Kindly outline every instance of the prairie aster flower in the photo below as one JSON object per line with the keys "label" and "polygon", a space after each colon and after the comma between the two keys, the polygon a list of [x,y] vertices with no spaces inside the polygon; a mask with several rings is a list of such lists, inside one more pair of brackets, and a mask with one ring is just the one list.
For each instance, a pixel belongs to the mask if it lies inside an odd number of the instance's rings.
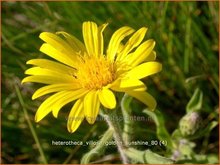
{"label": "prairie aster flower", "polygon": [[[106,23],[98,27],[96,23],[92,22],[83,22],[82,31],[84,40],[84,44],[73,36],[65,32],[58,32],[55,34],[47,32],[42,32],[39,37],[45,42],[41,47],[40,51],[58,61],[57,62],[46,59],[33,59],[28,61],[27,64],[31,64],[35,66],[24,72],[29,76],[23,79],[21,83],[30,82],[34,82],[48,84],[40,88],[33,94],[32,99],[35,99],[39,97],[51,93],[55,93],[49,97],[41,104],[36,113],[35,120],[38,122],[51,112],[56,118],[60,109],[65,105],[71,102],[75,102],[69,114],[69,118],[67,126],[69,132],[74,132],[85,118],[91,124],[93,124],[99,112],[100,102],[105,108],[114,109],[116,105],[116,98],[112,91],[121,92],[125,92],[139,100],[145,104],[151,109],[155,109],[156,102],[152,96],[146,92],[146,86],[140,79],[156,73],[162,69],[162,65],[155,61],[156,55],[153,50],[155,43],[152,39],[141,43],[148,29],[144,27],[135,32],[135,30],[126,26],[119,29],[112,35],[106,52],[104,52],[103,32],[107,25]],[[134,33],[125,44],[121,44],[124,38]]]}

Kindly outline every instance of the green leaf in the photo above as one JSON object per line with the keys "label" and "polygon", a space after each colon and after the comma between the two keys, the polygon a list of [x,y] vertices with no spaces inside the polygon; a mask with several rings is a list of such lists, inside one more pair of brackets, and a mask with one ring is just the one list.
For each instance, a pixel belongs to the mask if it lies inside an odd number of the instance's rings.
{"label": "green leaf", "polygon": [[161,115],[160,111],[156,110],[153,112],[149,110],[145,109],[143,112],[150,116],[154,121],[156,125],[157,129],[157,136],[159,139],[159,140],[163,141],[167,144],[167,148],[172,149],[173,147],[173,143],[170,135],[167,130],[165,126],[164,120],[162,114]]}
{"label": "green leaf", "polygon": [[187,105],[186,109],[187,113],[193,111],[198,111],[202,108],[203,96],[203,92],[198,88],[197,87],[193,95]]}
{"label": "green leaf", "polygon": [[195,143],[190,141],[186,139],[181,139],[179,142],[179,150],[181,154],[181,159],[192,159],[193,155],[195,154],[193,150],[194,146],[195,148]]}
{"label": "green leaf", "polygon": [[219,158],[217,154],[210,154],[207,156],[208,164],[215,164],[219,163]]}
{"label": "green leaf", "polygon": [[175,129],[172,134],[171,136],[173,141],[175,141],[177,143],[180,138],[182,138],[182,135],[179,129]]}
{"label": "green leaf", "polygon": [[125,150],[125,153],[128,157],[136,162],[144,163],[155,164],[173,164],[173,161],[171,159],[164,157],[161,156],[149,150],[141,151],[137,150],[133,148],[129,148]]}
{"label": "green leaf", "polygon": [[204,154],[200,155],[202,154],[198,155],[195,155],[194,158],[195,159],[197,164],[199,163],[208,164],[218,164],[219,161],[218,156],[217,154],[210,154],[202,155]]}

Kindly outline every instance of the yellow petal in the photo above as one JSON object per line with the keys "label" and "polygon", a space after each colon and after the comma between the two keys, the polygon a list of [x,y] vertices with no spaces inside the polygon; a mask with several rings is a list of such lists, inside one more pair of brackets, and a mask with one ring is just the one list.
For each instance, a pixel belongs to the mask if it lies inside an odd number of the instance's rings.
{"label": "yellow petal", "polygon": [[139,64],[145,60],[151,53],[155,45],[155,41],[153,40],[148,40],[146,41],[139,46],[136,50],[134,50],[136,51],[129,56],[128,54],[129,60],[129,64],[133,66],[135,66]]}
{"label": "yellow petal", "polygon": [[[52,46],[48,44],[44,43],[40,48],[40,51],[53,58],[58,61],[70,66],[74,68],[76,68],[76,63],[77,59],[75,54],[74,56],[74,54],[70,52],[64,53],[60,51],[59,51]],[[67,56],[69,55],[73,55],[71,57]],[[75,59],[74,57],[75,55]]]}
{"label": "yellow petal", "polygon": [[104,29],[107,27],[108,23],[107,23],[105,24],[104,24],[100,26],[99,25],[98,32],[98,37],[99,45],[100,49],[99,47],[100,51],[99,49],[100,53],[99,51],[100,55],[103,55],[104,44],[103,33]]}
{"label": "yellow petal", "polygon": [[116,53],[118,54],[122,52],[124,49],[125,45],[121,43],[120,43],[118,47],[118,49]]}
{"label": "yellow petal", "polygon": [[70,53],[73,53],[74,55],[75,52],[71,46],[65,41],[61,38],[55,34],[48,32],[42,32],[39,37],[40,38],[44,41],[50,45],[58,51],[64,54],[66,54],[66,56],[71,55]]}
{"label": "yellow petal", "polygon": [[57,118],[59,112],[62,107],[71,102],[83,96],[88,92],[87,90],[82,88],[83,89],[80,89],[73,91],[70,93],[61,98],[53,105],[53,109],[52,112],[54,117]]}
{"label": "yellow petal", "polygon": [[127,94],[137,99],[146,105],[147,105],[150,110],[154,110],[156,108],[156,104],[157,104],[155,99],[148,93],[144,91],[126,91]]}
{"label": "yellow petal", "polygon": [[98,94],[99,98],[100,101],[103,106],[109,109],[111,109],[115,108],[116,104],[116,101],[115,96],[111,90],[104,88],[98,92],[100,93]]}
{"label": "yellow petal", "polygon": [[115,60],[116,54],[118,51],[119,47],[121,47],[121,41],[127,36],[133,33],[134,31],[135,30],[129,27],[125,26],[126,27],[123,27],[117,30],[112,36],[109,43],[107,51],[107,58],[112,61]]}
{"label": "yellow petal", "polygon": [[150,61],[154,61],[156,58],[156,52],[154,51],[152,51],[149,56],[146,57],[144,61],[146,62]]}
{"label": "yellow petal", "polygon": [[132,79],[140,79],[156,73],[162,70],[162,65],[160,63],[156,62],[147,62],[142,64],[141,64],[135,67],[131,70],[128,72],[126,76]]}
{"label": "yellow petal", "polygon": [[83,105],[83,101],[82,99],[78,99],[73,106],[69,114],[68,120],[67,123],[67,127],[68,131],[72,133],[75,132],[83,120],[84,118]]}
{"label": "yellow petal", "polygon": [[63,74],[58,71],[54,71],[52,70],[39,67],[34,67],[27,69],[25,72],[25,74],[30,75],[38,75],[47,76],[60,77],[71,80],[75,80],[75,78],[73,76],[65,74]]}
{"label": "yellow petal", "polygon": [[111,89],[112,89],[119,92],[123,92],[128,90],[141,91],[145,91],[147,88],[144,83],[137,79],[130,79],[126,78],[128,79],[120,79],[116,80],[113,84],[112,82]]}
{"label": "yellow petal", "polygon": [[81,52],[82,56],[84,53],[85,51],[86,53],[86,49],[83,43],[75,37],[71,35],[68,33],[61,31],[60,32],[56,32],[56,34],[60,34],[64,36],[69,45],[77,52]]}
{"label": "yellow petal", "polygon": [[76,81],[73,79],[68,79],[70,78],[66,79],[65,77],[61,77],[47,76],[37,75],[33,75],[35,76],[29,76],[24,78],[21,83],[24,84],[22,83],[30,82],[34,82],[46,84],[50,84],[63,83],[73,83]]}
{"label": "yellow petal", "polygon": [[131,36],[131,37],[127,42],[124,47],[123,51],[119,54],[117,59],[118,61],[122,61],[125,57],[126,59],[126,57],[130,51],[131,51],[141,43],[144,38],[145,35],[147,31],[147,28],[144,27],[140,29]]}
{"label": "yellow petal", "polygon": [[76,83],[67,83],[65,84],[55,84],[49,85],[42,87],[35,91],[35,92],[32,97],[33,100],[44,95],[55,92],[62,91],[67,90],[65,91],[75,90],[79,88],[79,85]]}
{"label": "yellow petal", "polygon": [[102,33],[105,28],[108,25],[106,24],[105,24],[98,28],[97,24],[93,22],[88,21],[83,23],[83,35],[84,41],[87,51],[90,56],[93,56],[98,57],[103,54],[103,37]]}
{"label": "yellow petal", "polygon": [[84,110],[85,116],[89,124],[93,124],[94,123],[99,112],[100,105],[100,101],[99,100],[97,91],[91,91],[85,96],[84,101]]}
{"label": "yellow petal", "polygon": [[54,103],[58,101],[58,100],[66,95],[67,95],[71,92],[64,91],[60,91],[62,92],[59,92],[53,95],[48,98],[41,104],[36,113],[35,117],[35,121],[38,122],[43,119],[46,115],[52,111],[52,107]]}
{"label": "yellow petal", "polygon": [[76,69],[62,64],[57,62],[45,59],[34,59],[27,61],[26,64],[30,64],[35,65],[39,67],[52,70],[58,72],[65,74],[72,75],[74,75],[76,71]]}

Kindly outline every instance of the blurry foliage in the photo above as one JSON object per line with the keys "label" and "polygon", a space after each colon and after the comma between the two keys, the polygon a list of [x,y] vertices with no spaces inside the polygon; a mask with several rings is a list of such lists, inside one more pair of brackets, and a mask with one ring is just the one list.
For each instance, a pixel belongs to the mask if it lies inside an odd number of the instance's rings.
{"label": "blurry foliage", "polygon": [[[127,25],[137,29],[143,26],[148,27],[148,33],[146,38],[153,38],[156,42],[157,59],[163,64],[163,71],[143,81],[148,85],[148,89],[156,99],[158,103],[157,109],[164,118],[164,123],[168,132],[172,132],[176,129],[180,119],[185,115],[185,108],[195,89],[198,87],[203,91],[203,103],[200,112],[203,119],[203,123],[206,127],[213,120],[218,121],[219,95],[218,93],[219,89],[218,65],[219,57],[218,39],[219,13],[218,2],[99,2],[2,2],[1,14],[2,20],[1,28],[2,32],[1,53],[2,67],[2,89],[1,93],[2,103],[2,138],[2,163],[42,163],[36,144],[31,134],[21,106],[16,94],[14,86],[17,85],[20,89],[30,118],[36,131],[48,163],[79,163],[81,158],[91,147],[87,145],[83,146],[59,146],[51,145],[52,140],[68,140],[81,141],[98,140],[100,136],[107,128],[103,121],[98,121],[93,126],[84,121],[75,134],[68,133],[66,127],[66,122],[67,113],[69,109],[68,105],[61,111],[58,120],[49,115],[39,123],[34,123],[34,115],[37,108],[44,99],[44,98],[32,101],[30,96],[39,85],[33,84],[20,85],[20,81],[24,76],[23,72],[28,67],[25,63],[28,59],[46,57],[38,50],[42,42],[38,37],[42,31],[47,31],[54,32],[63,30],[74,35],[82,40],[81,27],[83,21],[91,20],[101,24],[109,21],[109,26],[104,34],[106,43],[114,31],[122,26]],[[216,126],[213,131],[209,130],[201,137],[194,140],[193,144],[189,141],[184,141],[185,151],[192,151],[192,147],[204,157],[207,153],[217,155],[219,146],[218,137],[219,134]],[[134,140],[153,140],[157,139],[156,128],[152,120],[134,121]],[[106,154],[102,159],[95,161],[99,163],[120,163],[116,147],[113,146],[107,149]],[[134,99],[131,104],[132,112],[133,116],[147,116],[143,111],[144,106]],[[165,155],[166,151],[164,147],[154,146],[149,148],[159,154]],[[149,149],[145,146],[138,146],[139,149]]]}

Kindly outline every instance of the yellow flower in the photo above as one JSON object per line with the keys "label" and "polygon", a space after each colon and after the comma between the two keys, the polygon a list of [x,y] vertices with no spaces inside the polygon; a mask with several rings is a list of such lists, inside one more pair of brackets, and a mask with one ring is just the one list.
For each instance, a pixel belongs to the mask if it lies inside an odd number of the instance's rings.
{"label": "yellow flower", "polygon": [[[129,95],[134,97],[144,103],[151,109],[155,109],[156,102],[152,96],[146,92],[147,87],[140,79],[158,72],[162,69],[162,65],[155,61],[156,54],[153,50],[155,45],[155,41],[151,39],[141,43],[148,29],[144,27],[136,31],[130,27],[126,26],[119,29],[112,35],[106,53],[104,49],[103,32],[107,25],[106,23],[98,27],[96,23],[92,22],[84,22],[82,28],[84,44],[73,36],[65,32],[58,32],[55,34],[47,32],[42,32],[39,37],[45,42],[41,47],[40,51],[58,61],[57,62],[46,59],[33,59],[28,61],[27,64],[31,64],[35,66],[24,72],[29,76],[23,79],[21,83],[28,82],[33,82],[42,83],[47,85],[39,89],[33,94],[32,99],[35,99],[39,97],[50,93],[54,93],[41,104],[36,113],[35,120],[38,122],[51,112],[56,118],[60,109],[65,105],[71,102],[75,102],[69,114],[67,126],[69,132],[75,132],[85,117],[89,124],[94,123],[99,112],[100,106],[100,102],[105,108],[114,109],[116,105],[116,98],[112,91],[121,92],[125,92]],[[122,42],[128,36],[127,42]]]}

